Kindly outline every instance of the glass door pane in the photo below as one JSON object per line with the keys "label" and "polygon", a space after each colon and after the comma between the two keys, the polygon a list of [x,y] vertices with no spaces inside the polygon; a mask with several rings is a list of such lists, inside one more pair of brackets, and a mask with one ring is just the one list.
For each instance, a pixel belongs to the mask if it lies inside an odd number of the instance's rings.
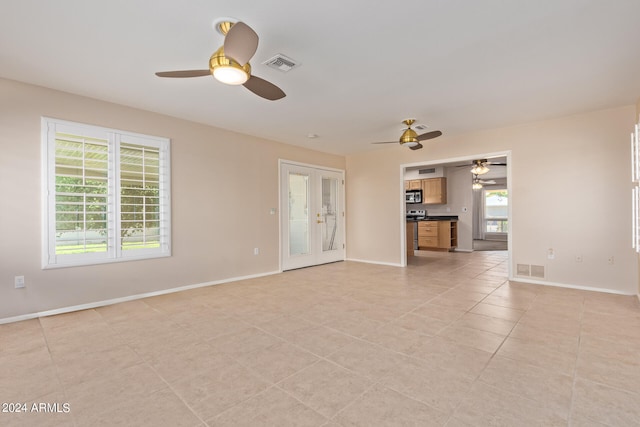
{"label": "glass door pane", "polygon": [[321,225],[322,251],[324,252],[336,250],[337,243],[336,236],[338,225],[337,209],[338,197],[338,179],[323,177],[322,182]]}
{"label": "glass door pane", "polygon": [[289,255],[302,255],[310,253],[309,218],[309,210],[310,182],[309,175],[300,173],[290,172],[289,175]]}

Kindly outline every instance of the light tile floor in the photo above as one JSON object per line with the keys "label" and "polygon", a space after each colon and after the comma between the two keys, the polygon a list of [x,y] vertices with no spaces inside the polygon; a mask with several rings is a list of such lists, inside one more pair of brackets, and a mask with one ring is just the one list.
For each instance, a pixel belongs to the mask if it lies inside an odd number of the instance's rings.
{"label": "light tile floor", "polygon": [[[0,326],[0,401],[5,405],[27,403],[27,413],[0,412],[0,426],[260,426],[383,426],[392,425],[443,426],[602,426],[640,425],[640,304],[635,296],[623,296],[506,282],[506,252],[478,252],[470,254],[426,253],[412,261],[407,269],[349,262],[332,264],[261,278],[150,298],[94,309]],[[48,412],[31,412],[32,403],[61,404]]]}

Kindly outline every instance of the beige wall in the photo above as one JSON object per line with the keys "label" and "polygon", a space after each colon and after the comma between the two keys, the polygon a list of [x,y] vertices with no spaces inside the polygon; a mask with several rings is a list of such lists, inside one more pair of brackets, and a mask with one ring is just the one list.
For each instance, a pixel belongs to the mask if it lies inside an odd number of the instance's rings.
{"label": "beige wall", "polygon": [[[279,269],[279,238],[278,215],[269,215],[270,208],[278,208],[278,158],[344,169],[345,158],[226,131],[152,113],[38,87],[0,79],[0,180],[4,191],[0,213],[0,319],[42,311],[236,277],[272,272]],[[56,118],[170,138],[172,167],[172,222],[173,256],[169,258],[73,268],[41,270],[41,147],[40,124],[41,115]],[[14,275],[25,275],[26,289],[14,289]],[[253,247],[260,247],[260,255],[253,256]]]}
{"label": "beige wall", "polygon": [[[585,287],[629,294],[636,293],[638,277],[638,263],[631,247],[630,225],[631,219],[629,152],[629,133],[634,124],[635,106],[627,106],[502,129],[495,129],[436,139],[428,142],[423,150],[413,151],[395,147],[347,156],[347,258],[396,264],[401,262],[401,206],[400,164],[433,163],[441,160],[500,152],[511,151],[512,263],[543,265],[546,269],[545,283]],[[548,248],[554,248],[555,260],[546,259]],[[607,264],[609,256],[614,256],[614,265]],[[583,263],[574,261],[578,255],[583,257]]]}

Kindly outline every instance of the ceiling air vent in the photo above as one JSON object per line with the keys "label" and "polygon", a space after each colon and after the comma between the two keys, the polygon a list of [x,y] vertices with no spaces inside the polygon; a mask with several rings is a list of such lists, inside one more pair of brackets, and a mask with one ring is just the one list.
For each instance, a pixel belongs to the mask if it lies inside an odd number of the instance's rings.
{"label": "ceiling air vent", "polygon": [[298,63],[294,60],[282,54],[278,54],[273,57],[262,63],[271,68],[278,70],[282,72],[287,72],[294,68],[298,67],[301,63]]}
{"label": "ceiling air vent", "polygon": [[430,168],[426,169],[421,169],[419,170],[419,174],[432,174],[436,172],[436,169],[434,168]]}
{"label": "ceiling air vent", "polygon": [[416,124],[418,125],[414,125],[414,130],[418,130],[421,131],[426,130],[429,128],[426,125],[422,124]]}

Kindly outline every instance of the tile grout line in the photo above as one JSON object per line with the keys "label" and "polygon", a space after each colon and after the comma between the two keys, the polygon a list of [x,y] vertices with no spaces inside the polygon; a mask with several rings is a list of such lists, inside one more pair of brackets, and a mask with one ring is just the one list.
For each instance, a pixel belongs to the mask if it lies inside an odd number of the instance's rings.
{"label": "tile grout line", "polygon": [[[70,405],[69,397],[67,393],[67,389],[61,380],[59,371],[58,364],[54,358],[53,354],[50,347],[49,340],[46,333],[39,316],[38,318],[38,323],[40,327],[46,345],[47,351],[52,362],[56,373],[56,378],[66,401]],[[70,411],[72,421],[74,426],[78,426],[76,418],[73,414],[73,407]]]}
{"label": "tile grout line", "polygon": [[576,356],[574,368],[573,373],[573,378],[568,418],[568,425],[571,425],[573,420],[573,413],[574,405],[576,397],[576,389],[578,366],[579,361],[581,352],[582,340],[582,330],[584,317],[585,303],[584,297],[583,300],[580,315],[580,326],[578,334],[578,350]]}

